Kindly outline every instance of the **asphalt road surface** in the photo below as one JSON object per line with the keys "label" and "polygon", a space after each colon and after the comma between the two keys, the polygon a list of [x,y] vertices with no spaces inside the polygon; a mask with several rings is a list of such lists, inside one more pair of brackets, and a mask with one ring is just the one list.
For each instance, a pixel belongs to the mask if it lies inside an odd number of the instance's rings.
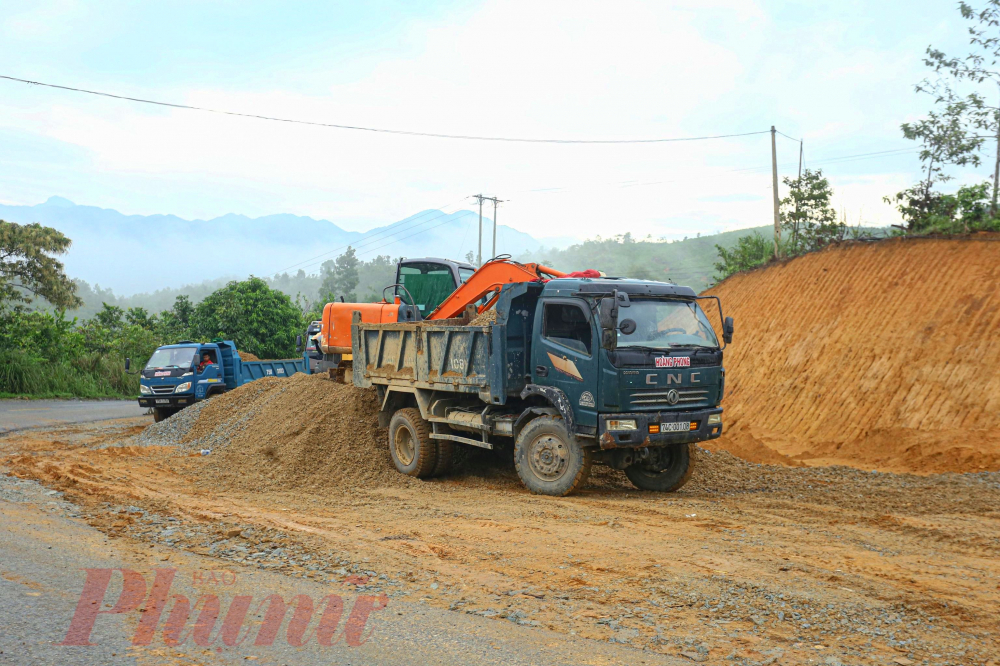
{"label": "asphalt road surface", "polygon": [[139,407],[136,400],[0,400],[0,433],[35,427],[60,425],[140,416],[146,413],[147,408]]}

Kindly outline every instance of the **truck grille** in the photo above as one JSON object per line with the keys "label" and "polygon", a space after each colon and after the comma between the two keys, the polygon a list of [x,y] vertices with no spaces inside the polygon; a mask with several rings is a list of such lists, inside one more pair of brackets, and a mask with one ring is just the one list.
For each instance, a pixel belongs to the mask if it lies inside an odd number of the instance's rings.
{"label": "truck grille", "polygon": [[709,389],[676,389],[679,399],[675,404],[671,404],[668,399],[669,390],[659,389],[638,391],[632,392],[630,403],[632,408],[645,410],[668,409],[680,407],[695,407],[707,404]]}
{"label": "truck grille", "polygon": [[170,394],[174,392],[174,385],[167,385],[165,386],[152,386],[151,389],[153,394],[158,395]]}

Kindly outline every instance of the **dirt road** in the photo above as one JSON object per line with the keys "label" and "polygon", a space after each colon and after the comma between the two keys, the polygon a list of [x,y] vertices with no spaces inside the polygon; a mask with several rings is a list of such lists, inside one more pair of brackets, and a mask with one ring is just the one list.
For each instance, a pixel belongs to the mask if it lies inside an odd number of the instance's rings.
{"label": "dirt road", "polygon": [[[996,607],[1000,582],[1000,477],[995,473],[926,476],[875,474],[839,467],[800,469],[750,465],[723,453],[698,455],[696,476],[680,494],[660,495],[636,492],[614,473],[599,474],[583,495],[560,499],[532,496],[520,487],[511,469],[496,460],[470,460],[458,474],[439,481],[353,487],[343,492],[313,484],[242,488],[224,485],[211,471],[212,458],[174,447],[92,448],[121,441],[137,429],[124,423],[116,433],[93,425],[5,437],[6,464],[14,474],[64,491],[112,542],[138,549],[167,547],[220,562],[310,580],[328,580],[362,594],[386,594],[390,604],[406,602],[438,610],[459,619],[488,619],[501,637],[523,630],[552,632],[552,646],[581,645],[574,662],[589,654],[593,663],[650,663],[661,656],[690,662],[764,664],[987,664],[998,649]],[[643,650],[610,657],[600,651],[612,645]]]}
{"label": "dirt road", "polygon": [[[130,502],[121,518],[117,508],[88,493],[66,495],[31,481],[0,474],[0,606],[0,663],[17,665],[126,663],[140,666],[259,663],[315,666],[332,664],[440,665],[457,663],[562,665],[574,663],[601,664],[641,663],[676,666],[681,659],[642,653],[626,645],[594,645],[582,638],[567,640],[563,634],[461,614],[396,595],[389,599],[373,586],[359,585],[366,576],[318,575],[300,553],[295,566],[260,567],[252,557],[234,557],[189,547],[186,536],[223,525],[188,521],[185,515],[140,508],[154,506],[128,491],[112,499]],[[173,599],[186,598],[200,611],[207,595],[220,598],[223,612],[241,595],[254,600],[246,624],[249,638],[233,646],[224,644],[217,630],[210,645],[199,644],[193,630],[195,612],[179,644],[167,644],[165,631],[177,601],[163,610],[158,630],[149,644],[132,644],[139,634],[140,612],[108,613],[121,596],[120,574],[115,572],[102,606],[106,614],[98,617],[88,638],[65,645],[89,572],[126,569],[138,573],[152,592],[156,571],[177,571],[168,590]],[[262,646],[253,631],[269,625],[263,601],[276,594],[289,601],[298,594],[317,602],[332,593],[344,600],[343,631],[329,647],[307,639],[302,647],[293,644],[287,636],[294,612],[289,609],[273,642]],[[26,450],[43,455],[52,447],[64,454],[82,443],[111,444],[144,428],[145,418],[62,427],[46,433],[31,430],[0,438],[0,452],[5,455]],[[371,613],[358,646],[346,644],[347,625],[359,598],[384,599],[385,606]],[[119,529],[124,524],[155,526],[150,538],[126,537]],[[290,553],[298,553],[295,536],[282,541]],[[263,526],[241,525],[250,536]],[[103,453],[125,463],[114,448]],[[216,534],[216,542],[243,542]],[[89,474],[76,465],[73,474]]]}

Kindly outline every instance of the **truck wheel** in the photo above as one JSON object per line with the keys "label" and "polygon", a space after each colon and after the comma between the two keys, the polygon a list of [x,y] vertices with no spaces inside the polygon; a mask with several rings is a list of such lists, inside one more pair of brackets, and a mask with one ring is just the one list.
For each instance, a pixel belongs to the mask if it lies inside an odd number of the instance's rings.
{"label": "truck wheel", "polygon": [[432,476],[441,476],[447,474],[451,471],[453,465],[455,446],[455,442],[448,440],[435,440],[436,448],[436,464]]}
{"label": "truck wheel", "polygon": [[624,469],[625,473],[629,480],[639,489],[660,492],[673,492],[685,485],[689,478],[693,469],[690,463],[690,454],[689,445],[675,445],[661,448],[658,456],[651,461],[637,462]]}
{"label": "truck wheel", "polygon": [[164,420],[173,414],[173,412],[167,408],[154,408],[153,410],[154,422],[160,422]]}
{"label": "truck wheel", "polygon": [[522,482],[532,493],[559,496],[563,496],[573,493],[585,483],[590,473],[592,461],[591,450],[581,446],[578,440],[568,432],[561,417],[541,416],[529,422],[519,434],[515,443],[514,452],[515,467]]}
{"label": "truck wheel", "polygon": [[418,410],[413,408],[403,408],[394,414],[389,425],[389,448],[392,459],[398,471],[406,475],[422,478],[430,477],[436,469],[437,457],[437,446],[435,441],[430,438],[430,429],[428,424],[421,416]]}

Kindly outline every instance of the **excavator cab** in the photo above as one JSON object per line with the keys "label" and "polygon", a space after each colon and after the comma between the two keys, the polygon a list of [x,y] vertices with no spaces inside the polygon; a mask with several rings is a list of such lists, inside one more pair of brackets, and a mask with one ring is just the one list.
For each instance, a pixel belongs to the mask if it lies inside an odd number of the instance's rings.
{"label": "excavator cab", "polygon": [[446,259],[434,258],[419,258],[400,261],[397,268],[395,295],[403,305],[416,305],[422,319],[432,312],[474,273],[476,269],[470,264]]}

